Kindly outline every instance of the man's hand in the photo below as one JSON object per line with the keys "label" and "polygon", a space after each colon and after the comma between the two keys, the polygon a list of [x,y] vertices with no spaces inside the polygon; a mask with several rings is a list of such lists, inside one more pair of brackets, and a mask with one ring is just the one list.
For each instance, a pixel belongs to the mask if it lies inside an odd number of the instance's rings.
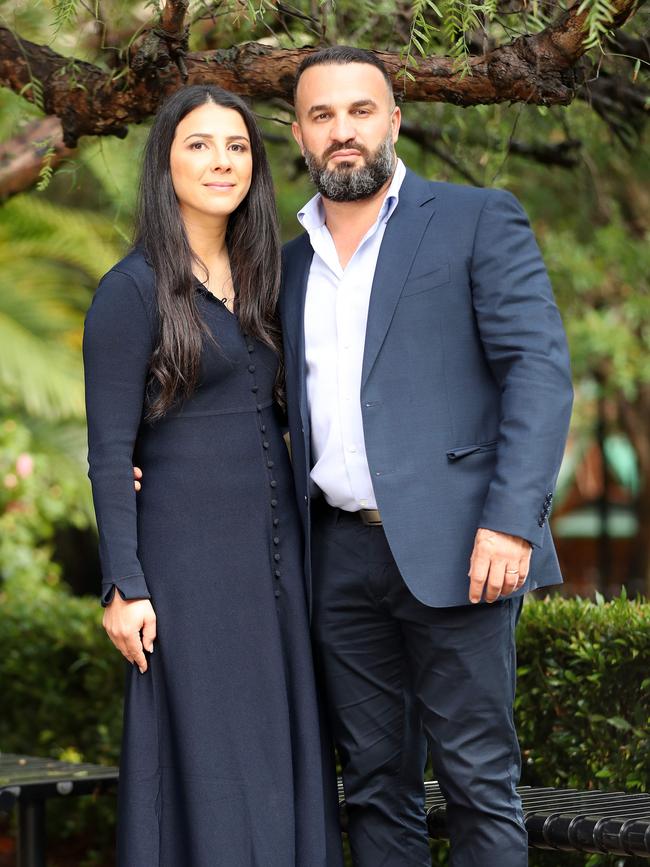
{"label": "man's hand", "polygon": [[116,587],[112,601],[105,609],[103,620],[103,625],[112,642],[128,661],[137,665],[142,674],[147,670],[147,662],[144,651],[153,652],[153,643],[156,637],[156,615],[149,599],[123,600]]}
{"label": "man's hand", "polygon": [[134,486],[136,491],[137,492],[141,490],[141,485],[140,481],[142,478],[143,474],[141,469],[134,466],[133,469],[134,482]]}
{"label": "man's hand", "polygon": [[474,546],[470,561],[470,583],[469,598],[472,603],[479,603],[484,596],[486,602],[493,602],[500,596],[506,596],[523,586],[528,574],[532,547],[528,541],[519,537],[482,528],[478,528],[476,535]]}

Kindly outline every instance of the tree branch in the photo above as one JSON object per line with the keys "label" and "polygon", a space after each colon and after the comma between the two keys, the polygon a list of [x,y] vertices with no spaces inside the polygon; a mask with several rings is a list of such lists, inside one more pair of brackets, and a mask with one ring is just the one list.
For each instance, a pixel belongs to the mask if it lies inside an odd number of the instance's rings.
{"label": "tree branch", "polygon": [[[526,158],[538,163],[566,168],[574,168],[580,163],[576,152],[582,147],[582,143],[575,139],[567,139],[554,144],[534,143],[511,139],[508,144],[508,153]],[[468,180],[475,185],[483,185],[472,176],[471,172],[437,144],[443,137],[442,130],[430,126],[424,127],[402,119],[400,134],[416,143],[425,150],[434,154],[456,169]],[[494,140],[474,139],[470,137],[468,144],[486,147],[494,151],[502,145]]]}
{"label": "tree branch", "polygon": [[[107,70],[81,60],[64,57],[48,47],[30,43],[8,29],[0,26],[0,83],[36,104],[44,113],[60,119],[61,135],[57,132],[53,164],[65,158],[83,135],[127,135],[129,124],[141,122],[154,114],[161,100],[184,83],[213,83],[252,99],[291,99],[294,75],[301,60],[314,49],[284,49],[253,42],[226,49],[187,53],[188,28],[185,23],[189,0],[166,0],[158,27],[149,30],[133,48],[124,69]],[[543,32],[518,38],[469,60],[472,75],[462,75],[449,57],[435,56],[420,60],[413,81],[402,75],[403,66],[398,53],[376,52],[392,74],[396,92],[405,101],[446,102],[462,106],[506,102],[523,102],[543,105],[568,104],[574,99],[581,74],[574,68],[584,53],[584,28],[587,11],[580,13],[578,1]],[[616,12],[612,26],[617,28],[634,13],[638,0],[614,0]],[[26,146],[31,155],[25,155],[24,179],[39,177],[33,146]],[[439,157],[448,161],[449,154],[440,153]]]}
{"label": "tree branch", "polygon": [[63,141],[63,131],[59,119],[55,117],[48,117],[29,124],[20,135],[2,143],[0,147],[0,201],[35,185],[40,177],[45,164],[53,171],[65,160],[73,156],[75,151],[66,147]]}

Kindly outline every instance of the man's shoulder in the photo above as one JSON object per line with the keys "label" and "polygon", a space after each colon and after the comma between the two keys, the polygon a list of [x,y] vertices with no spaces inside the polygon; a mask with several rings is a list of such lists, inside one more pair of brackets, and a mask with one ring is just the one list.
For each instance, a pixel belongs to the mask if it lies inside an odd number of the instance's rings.
{"label": "man's shoulder", "polygon": [[292,239],[284,243],[282,247],[282,252],[283,256],[290,255],[300,252],[300,253],[304,253],[310,244],[307,232],[303,231]]}
{"label": "man's shoulder", "polygon": [[309,236],[306,232],[302,232],[296,237],[285,243],[282,248],[282,264],[283,270],[286,275],[286,270],[304,261],[306,257],[311,256],[313,252],[309,238]]}
{"label": "man's shoulder", "polygon": [[469,184],[462,184],[440,181],[432,181],[418,175],[410,170],[407,170],[405,191],[409,190],[417,190],[420,195],[428,195],[443,204],[453,204],[454,208],[463,207],[481,210],[488,201],[503,198],[511,198],[512,194],[499,188],[474,186]]}

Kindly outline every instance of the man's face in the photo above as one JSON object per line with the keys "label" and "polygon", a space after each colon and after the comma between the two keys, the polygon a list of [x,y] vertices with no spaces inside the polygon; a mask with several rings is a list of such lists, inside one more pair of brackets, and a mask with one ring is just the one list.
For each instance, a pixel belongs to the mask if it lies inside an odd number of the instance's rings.
{"label": "man's face", "polygon": [[323,196],[335,201],[353,201],[370,197],[383,187],[392,175],[395,162],[394,144],[397,139],[401,115],[385,80],[379,69],[369,63],[317,65],[309,68],[300,77],[295,102],[296,118],[292,130],[304,156],[312,179]]}

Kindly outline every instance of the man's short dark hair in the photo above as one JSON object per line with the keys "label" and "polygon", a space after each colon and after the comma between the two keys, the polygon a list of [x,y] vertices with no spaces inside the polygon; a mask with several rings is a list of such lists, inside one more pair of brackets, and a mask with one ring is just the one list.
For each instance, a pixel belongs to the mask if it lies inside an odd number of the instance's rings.
{"label": "man's short dark hair", "polygon": [[294,105],[299,78],[308,68],[318,65],[344,65],[354,63],[374,65],[382,74],[392,95],[393,91],[393,83],[386,67],[382,60],[370,51],[354,47],[342,45],[337,45],[318,50],[307,55],[301,62],[297,70],[294,81],[293,92]]}

